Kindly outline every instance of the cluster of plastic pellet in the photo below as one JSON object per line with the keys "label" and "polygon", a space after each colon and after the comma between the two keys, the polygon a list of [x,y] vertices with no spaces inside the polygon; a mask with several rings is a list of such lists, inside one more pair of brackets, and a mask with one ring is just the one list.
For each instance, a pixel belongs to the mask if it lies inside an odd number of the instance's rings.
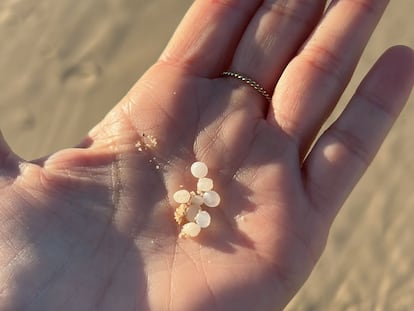
{"label": "cluster of plastic pellet", "polygon": [[206,228],[211,224],[211,216],[207,211],[203,210],[203,206],[210,207],[217,207],[220,203],[220,195],[215,191],[213,189],[214,184],[212,179],[207,177],[208,172],[208,168],[206,164],[202,162],[196,162],[191,165],[191,173],[197,180],[197,191],[189,191],[185,189],[178,190],[173,196],[174,201],[179,204],[175,212],[175,219],[179,225],[184,224],[181,230],[180,237],[196,237],[200,233],[201,229]]}

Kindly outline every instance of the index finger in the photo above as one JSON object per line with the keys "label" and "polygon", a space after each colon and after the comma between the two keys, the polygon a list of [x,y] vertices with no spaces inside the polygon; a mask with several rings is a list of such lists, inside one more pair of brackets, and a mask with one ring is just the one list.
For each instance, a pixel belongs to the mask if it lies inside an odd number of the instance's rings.
{"label": "index finger", "polygon": [[260,5],[262,1],[254,0],[197,0],[192,6],[183,19],[166,48],[160,56],[160,61],[178,65],[196,75],[208,77],[215,77],[225,70],[242,35],[250,20]]}

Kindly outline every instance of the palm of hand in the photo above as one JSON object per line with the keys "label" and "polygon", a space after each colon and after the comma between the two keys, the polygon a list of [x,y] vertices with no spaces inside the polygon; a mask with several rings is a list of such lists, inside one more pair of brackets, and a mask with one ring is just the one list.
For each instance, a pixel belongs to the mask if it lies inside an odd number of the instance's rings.
{"label": "palm of hand", "polygon": [[[29,251],[33,261],[31,268],[16,279],[19,292],[30,284],[30,295],[11,302],[23,307],[39,308],[47,299],[50,309],[62,308],[86,310],[96,307],[101,310],[122,306],[126,310],[134,306],[147,304],[158,308],[170,306],[182,310],[200,307],[212,300],[220,306],[227,305],[242,307],[276,290],[289,295],[310,270],[314,262],[313,247],[305,234],[315,221],[309,213],[308,201],[301,181],[299,157],[293,143],[280,131],[276,131],[262,120],[261,97],[241,110],[239,105],[253,96],[250,89],[241,88],[236,102],[228,103],[232,83],[186,77],[165,65],[159,65],[149,72],[143,80],[158,86],[159,98],[168,98],[172,102],[134,97],[141,113],[131,112],[131,97],[127,97],[92,133],[88,148],[63,150],[38,164],[23,164],[21,175],[7,183],[2,190],[9,197],[3,208],[11,218],[10,226],[24,224],[1,242],[11,246],[3,259],[11,263],[5,268],[11,275],[22,266],[21,258]],[[217,188],[223,198],[222,206],[212,211],[212,226],[204,230],[197,239],[177,240],[178,228],[174,221],[167,193],[172,193],[182,184],[192,189],[194,182],[189,175],[188,166],[196,158],[208,163]],[[135,145],[144,131],[160,138],[155,148],[139,152]],[[135,128],[134,114],[150,123],[144,128]],[[159,83],[161,77],[171,77],[169,82]],[[144,87],[138,83],[139,94],[145,94]],[[105,133],[104,137],[94,136],[94,132]],[[207,94],[216,94],[214,99]]]}
{"label": "palm of hand", "polygon": [[[338,209],[368,164],[410,93],[413,82],[414,63],[411,49],[397,48],[386,53],[367,77],[341,117],[317,142],[304,160],[313,138],[340,95],[375,23],[384,7],[385,1],[371,2],[379,10],[371,10],[358,2],[334,2],[332,12],[297,57],[289,62],[310,31],[296,17],[304,13],[311,24],[316,24],[324,5],[323,1],[311,1],[309,6],[298,2],[289,10],[281,4],[270,7],[251,0],[236,2],[245,9],[243,14],[222,3],[197,1],[160,61],[147,72],[130,92],[89,135],[80,148],[64,150],[32,163],[21,161],[0,142],[0,250],[0,301],[6,310],[267,310],[283,307],[306,279],[322,250],[330,224]],[[191,190],[195,187],[188,166],[197,159],[207,163],[222,201],[220,206],[211,210],[212,224],[195,239],[177,239],[179,229],[173,219],[172,194],[182,185]],[[217,77],[226,68],[231,57],[234,65],[246,65],[245,59],[259,59],[257,68],[265,87],[269,89],[278,81],[272,103],[267,106],[261,95],[239,81]],[[150,134],[158,139],[158,146],[139,151],[135,146],[143,134]],[[290,40],[281,48],[263,32],[260,40],[260,24],[271,33],[280,27],[274,38]],[[261,44],[274,52],[278,57],[259,57]],[[212,21],[219,26],[203,37],[205,27]],[[342,18],[346,27],[337,30],[337,18]],[[348,36],[356,30],[364,29],[359,36]],[[244,27],[241,43],[234,52]],[[295,35],[291,36],[291,28],[296,26]],[[332,70],[329,63],[341,67]],[[334,29],[327,36],[324,29]]]}

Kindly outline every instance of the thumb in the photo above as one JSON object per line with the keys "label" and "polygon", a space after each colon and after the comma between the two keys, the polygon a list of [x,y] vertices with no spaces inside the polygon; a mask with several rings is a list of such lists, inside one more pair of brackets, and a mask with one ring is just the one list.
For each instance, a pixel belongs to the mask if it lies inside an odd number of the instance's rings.
{"label": "thumb", "polygon": [[1,184],[1,180],[5,177],[12,177],[16,176],[19,172],[19,167],[18,165],[20,161],[19,157],[15,154],[12,151],[5,140],[0,130],[0,186]]}

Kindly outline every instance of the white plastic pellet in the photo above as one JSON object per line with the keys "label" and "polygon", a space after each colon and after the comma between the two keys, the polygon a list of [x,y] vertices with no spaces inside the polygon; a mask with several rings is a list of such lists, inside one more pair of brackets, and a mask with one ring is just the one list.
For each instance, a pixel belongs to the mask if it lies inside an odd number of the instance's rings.
{"label": "white plastic pellet", "polygon": [[181,204],[185,204],[185,203],[189,202],[189,201],[191,197],[190,192],[184,189],[176,191],[173,196],[174,201]]}
{"label": "white plastic pellet", "polygon": [[204,200],[202,196],[198,195],[194,195],[191,199],[191,204],[200,206],[204,204]]}
{"label": "white plastic pellet", "polygon": [[200,178],[197,183],[197,190],[201,192],[204,192],[209,191],[213,189],[213,180],[209,178]]}
{"label": "white plastic pellet", "polygon": [[206,228],[210,225],[211,221],[211,218],[209,213],[205,211],[201,211],[196,215],[195,220],[195,222],[202,228]]}
{"label": "white plastic pellet", "polygon": [[201,228],[198,224],[193,222],[188,222],[190,223],[186,223],[182,228],[182,229],[181,233],[190,237],[197,237],[201,230]]}
{"label": "white plastic pellet", "polygon": [[208,172],[208,168],[206,164],[202,162],[194,162],[191,166],[190,170],[191,170],[192,175],[197,178],[202,178],[206,176]]}
{"label": "white plastic pellet", "polygon": [[186,216],[187,220],[191,222],[195,220],[195,216],[196,217],[200,210],[200,206],[198,205],[190,205],[187,210],[186,212]]}
{"label": "white plastic pellet", "polygon": [[204,204],[210,207],[215,207],[219,205],[221,199],[218,193],[214,191],[208,191],[203,194]]}

